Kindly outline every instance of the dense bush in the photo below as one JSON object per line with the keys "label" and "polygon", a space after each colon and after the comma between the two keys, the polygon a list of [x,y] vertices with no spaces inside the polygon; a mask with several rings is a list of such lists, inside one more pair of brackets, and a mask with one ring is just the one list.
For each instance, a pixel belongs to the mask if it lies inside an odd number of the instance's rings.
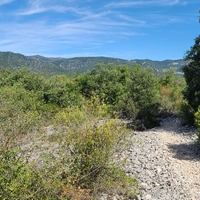
{"label": "dense bush", "polygon": [[155,125],[154,123],[155,117],[158,111],[158,92],[157,88],[158,78],[154,73],[152,69],[148,68],[144,69],[143,67],[137,66],[130,67],[124,66],[115,66],[109,65],[100,68],[99,70],[94,70],[78,77],[78,83],[80,87],[82,94],[86,97],[90,97],[94,94],[98,95],[98,96],[102,101],[111,106],[113,111],[118,112],[121,117],[133,118],[134,119],[138,117],[147,125],[145,126],[151,127]]}
{"label": "dense bush", "polygon": [[53,104],[58,105],[58,106],[63,108],[66,107],[81,104],[81,97],[79,93],[79,91],[76,86],[72,79],[71,77],[71,79],[64,75],[58,75],[50,77],[45,83],[44,92],[44,99],[45,103],[49,104]]}
{"label": "dense bush", "polygon": [[138,109],[138,113],[137,117],[142,120],[142,121],[145,125],[147,128],[151,128],[158,124],[155,118],[157,116],[158,112],[159,101],[158,98],[158,91],[156,87],[157,87],[158,81],[157,77],[154,73],[152,69],[150,68],[145,69],[139,66],[134,66],[136,67],[131,68],[129,81],[128,79],[127,84],[127,92],[128,96],[127,100],[131,99],[134,103],[136,109]]}
{"label": "dense bush", "polygon": [[[183,113],[184,109],[182,109],[185,104],[183,100],[183,97],[182,92],[185,88],[186,85],[185,82],[184,78],[180,76],[175,74],[175,69],[173,68],[169,68],[168,70],[164,70],[159,79],[159,83],[158,87],[160,92],[160,106],[159,111],[161,115],[166,115],[177,114],[183,117]],[[181,114],[180,112],[181,110]]]}
{"label": "dense bush", "polygon": [[[86,102],[83,107],[67,108],[56,114],[55,121],[56,126],[60,125],[62,128],[59,135],[55,134],[51,136],[53,142],[55,139],[60,141],[59,146],[63,146],[65,151],[61,150],[60,154],[64,154],[62,164],[68,167],[64,167],[63,177],[66,182],[66,186],[63,192],[63,196],[68,196],[72,195],[69,188],[80,188],[86,192],[92,192],[93,196],[100,195],[105,189],[108,194],[120,193],[124,194],[132,191],[135,195],[136,191],[137,185],[134,179],[128,178],[116,165],[112,155],[117,152],[122,151],[130,143],[126,138],[129,132],[124,125],[121,125],[117,119],[109,119],[107,115],[107,119],[102,120],[102,116],[105,116],[107,108],[104,103],[101,103],[96,96]],[[77,195],[80,195],[80,191],[77,190]],[[113,188],[114,183],[117,187]],[[76,200],[80,197],[76,196]]]}
{"label": "dense bush", "polygon": [[197,128],[198,132],[198,141],[200,144],[200,105],[196,113],[195,114],[195,124]]}
{"label": "dense bush", "polygon": [[[24,92],[25,93],[31,94],[35,96],[33,101],[34,101],[36,97],[40,102],[41,103],[42,102],[46,104],[50,104],[55,105],[61,107],[65,107],[73,105],[81,104],[81,97],[79,93],[79,91],[75,83],[72,78],[70,78],[65,75],[56,75],[45,79],[43,76],[37,73],[33,72],[26,68],[16,69],[12,72],[12,70],[8,68],[3,68],[0,72],[0,85],[3,87],[7,86],[14,87],[20,87]],[[23,96],[21,96],[21,99],[23,99]],[[20,94],[22,93],[21,91]]]}
{"label": "dense bush", "polygon": [[198,36],[195,40],[195,44],[193,45],[189,51],[187,51],[185,59],[189,61],[188,65],[184,66],[183,69],[184,75],[187,85],[187,86],[184,92],[184,96],[187,101],[189,105],[193,110],[194,111],[193,115],[197,111],[200,104],[200,74],[199,76],[200,68],[200,63],[199,65],[200,59],[200,36]]}
{"label": "dense bush", "polygon": [[[43,173],[36,168],[27,165],[25,161],[21,156],[21,151],[18,151],[10,149],[6,149],[1,147],[0,150],[0,199],[10,200],[35,199],[60,199],[59,188],[61,191],[61,185],[58,181],[54,183],[54,179],[49,178],[49,180],[45,179],[44,171]],[[47,182],[50,181],[50,183]],[[50,175],[52,174],[47,174]]]}
{"label": "dense bush", "polygon": [[34,72],[27,68],[14,69],[6,68],[1,68],[0,71],[0,85],[3,86],[10,86],[19,85],[19,84],[25,88],[25,89],[30,91],[32,90],[36,91],[40,91],[43,89],[44,85],[44,78],[40,75],[39,74]]}

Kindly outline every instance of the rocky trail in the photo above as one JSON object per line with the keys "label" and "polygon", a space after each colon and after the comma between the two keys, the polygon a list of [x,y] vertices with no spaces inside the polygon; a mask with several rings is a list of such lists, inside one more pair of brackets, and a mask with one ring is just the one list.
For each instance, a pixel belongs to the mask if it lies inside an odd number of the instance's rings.
{"label": "rocky trail", "polygon": [[183,127],[177,117],[163,118],[162,121],[161,126],[153,129],[142,132],[134,132],[135,135],[133,144],[124,151],[120,156],[122,158],[127,158],[127,163],[125,167],[126,173],[131,176],[136,177],[141,187],[141,194],[137,195],[138,200],[200,200],[200,146],[197,142],[196,130],[192,128]]}

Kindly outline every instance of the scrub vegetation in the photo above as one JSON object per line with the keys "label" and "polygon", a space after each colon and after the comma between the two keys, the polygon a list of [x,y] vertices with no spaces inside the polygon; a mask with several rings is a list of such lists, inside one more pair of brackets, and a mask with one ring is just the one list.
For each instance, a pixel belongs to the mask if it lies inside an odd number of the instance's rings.
{"label": "scrub vegetation", "polygon": [[[183,98],[182,91],[187,91],[186,83],[184,78],[175,74],[174,69],[164,70],[162,74],[157,74],[150,68],[144,68],[138,65],[131,66],[119,66],[112,64],[99,64],[97,68],[86,73],[73,76],[61,75],[45,76],[25,68],[16,69],[0,68],[0,161],[0,199],[10,200],[25,199],[71,199],[80,200],[99,199],[103,193],[112,196],[117,194],[129,199],[133,198],[140,190],[136,180],[126,175],[122,170],[126,160],[118,161],[115,157],[130,144],[130,137],[133,137],[132,129],[140,129],[140,126],[151,128],[159,125],[159,117],[179,114],[184,104],[191,105]],[[123,121],[132,120],[131,129],[127,128]],[[197,124],[200,117],[197,110],[196,119]]]}

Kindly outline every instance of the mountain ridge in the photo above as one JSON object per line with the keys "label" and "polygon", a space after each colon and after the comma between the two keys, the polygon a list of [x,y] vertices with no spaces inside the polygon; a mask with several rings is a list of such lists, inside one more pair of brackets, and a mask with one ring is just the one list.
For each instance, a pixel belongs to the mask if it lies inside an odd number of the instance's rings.
{"label": "mountain ridge", "polygon": [[179,59],[173,60],[167,59],[162,61],[158,61],[149,59],[137,59],[127,60],[119,58],[105,57],[101,56],[93,57],[76,57],[72,58],[52,57],[47,57],[39,55],[28,56],[22,55],[24,54],[9,52],[0,52],[0,67],[7,67],[16,68],[27,67],[35,71],[44,72],[50,74],[66,74],[73,75],[77,73],[83,73],[96,67],[97,63],[101,63],[105,64],[112,63],[115,65],[125,65],[132,66],[136,64],[140,65],[144,67],[152,67],[156,71],[161,73],[163,69],[167,69],[170,67],[174,67],[176,73],[182,73],[181,68],[188,63],[183,59]]}

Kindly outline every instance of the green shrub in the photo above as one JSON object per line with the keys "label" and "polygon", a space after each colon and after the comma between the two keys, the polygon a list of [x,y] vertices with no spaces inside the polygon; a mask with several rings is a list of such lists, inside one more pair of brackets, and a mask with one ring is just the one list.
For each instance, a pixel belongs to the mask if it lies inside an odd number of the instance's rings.
{"label": "green shrub", "polygon": [[194,125],[194,113],[195,113],[193,109],[188,103],[183,101],[181,105],[180,104],[180,109],[179,116],[182,122],[182,124],[193,125]]}
{"label": "green shrub", "polygon": [[156,117],[158,113],[159,99],[159,94],[157,89],[158,79],[156,75],[154,73],[153,69],[149,68],[145,68],[138,66],[133,66],[135,67],[131,68],[129,81],[128,79],[127,84],[127,88],[128,98],[132,99],[132,100],[135,104],[136,109],[138,109],[138,113],[137,118],[141,119],[146,127],[150,128],[154,127],[157,123]]}
{"label": "green shrub", "polygon": [[117,142],[117,133],[113,133],[116,127],[116,123],[111,121],[104,123],[104,125],[97,125],[85,124],[85,128],[80,129],[78,132],[79,136],[73,133],[73,147],[72,154],[74,161],[74,166],[72,170],[72,174],[77,175],[78,173],[77,181],[86,185],[90,184],[96,181],[98,176],[101,174],[102,170],[104,170],[110,162],[112,149]]}
{"label": "green shrub", "polygon": [[14,86],[6,86],[0,89],[0,93],[1,99],[7,100],[5,101],[8,102],[13,105],[17,105],[18,109],[18,110],[25,111],[29,110],[30,111],[39,111],[44,103],[41,100],[41,94],[38,93],[33,91],[28,91],[22,87],[23,86],[19,84],[18,86],[17,84]]}
{"label": "green shrub", "polygon": [[195,113],[194,117],[195,115],[195,124],[197,128],[198,132],[198,143],[200,143],[200,105],[198,109],[199,110]]}
{"label": "green shrub", "polygon": [[195,39],[195,44],[191,47],[189,51],[186,52],[185,60],[189,61],[188,64],[183,67],[184,77],[186,81],[187,85],[187,86],[183,93],[185,98],[190,106],[196,113],[200,104],[200,78],[199,74],[200,70],[200,46],[200,35],[196,38]]}
{"label": "green shrub", "polygon": [[[112,66],[108,65],[103,67],[98,70],[93,70],[90,72],[80,76],[77,79],[78,84],[82,93],[86,97],[90,97],[95,94],[99,97],[100,100],[109,105],[113,112],[119,113],[120,117],[131,118],[141,118],[148,127],[154,126],[152,123],[152,119],[155,119],[155,116],[158,112],[158,92],[157,87],[158,79],[153,70],[149,68],[144,68],[140,66],[126,67],[128,66]],[[148,119],[150,120],[148,123]],[[154,110],[151,109],[154,108]],[[148,115],[148,117],[145,116]]]}
{"label": "green shrub", "polygon": [[[68,136],[65,140],[64,145],[69,148],[70,156],[65,161],[68,166],[68,170],[65,170],[66,180],[66,186],[69,187],[69,184],[75,188],[81,188],[82,190],[89,191],[94,195],[100,192],[105,192],[105,188],[112,187],[113,183],[119,186],[117,193],[124,191],[130,190],[130,187],[136,191],[137,187],[137,182],[133,179],[127,179],[126,175],[122,173],[118,175],[119,169],[115,168],[113,157],[113,153],[122,150],[122,141],[124,141],[127,134],[127,129],[126,131],[124,127],[117,124],[116,120],[108,120],[94,123],[94,121],[86,123],[79,127],[76,127],[76,129],[68,127],[67,132]],[[130,183],[129,187],[124,188],[123,185],[128,184],[128,180],[134,181]],[[116,188],[111,191],[116,193]],[[66,196],[69,195],[69,191],[67,195],[67,193],[65,189]],[[112,170],[112,173],[109,172]]]}
{"label": "green shrub", "polygon": [[16,69],[6,68],[0,69],[0,85],[3,86],[14,86],[15,84],[20,85],[25,89],[30,91],[32,90],[36,91],[40,91],[43,90],[44,84],[44,78],[38,73],[34,72],[27,68],[23,67],[24,68]]}
{"label": "green shrub", "polygon": [[67,108],[56,115],[56,123],[67,127],[61,130],[65,131],[51,136],[51,141],[60,141],[59,146],[61,147],[62,167],[66,183],[66,187],[64,187],[62,195],[64,197],[72,198],[72,196],[76,199],[82,199],[78,197],[85,193],[86,196],[90,194],[90,195],[94,196],[104,192],[110,187],[110,193],[116,192],[112,186],[114,184],[116,185],[115,189],[119,186],[117,192],[127,192],[132,189],[134,191],[138,188],[135,180],[131,178],[130,179],[119,169],[115,167],[113,154],[122,150],[130,143],[126,138],[129,132],[124,125],[120,125],[119,120],[101,118],[103,117],[101,109],[104,109],[104,104],[100,103],[97,97],[92,100],[86,101],[83,107]]}
{"label": "green shrub", "polygon": [[[47,177],[47,172],[41,172],[37,168],[29,166],[25,161],[21,155],[21,151],[18,151],[10,149],[6,149],[1,147],[0,152],[0,199],[9,200],[36,199],[60,199],[60,193],[62,188],[58,181],[55,181],[55,179],[50,179],[53,177],[48,177],[48,182],[47,180],[44,174],[45,173]],[[50,175],[49,172],[48,170],[48,175]]]}
{"label": "green shrub", "polygon": [[180,110],[181,105],[183,102],[183,97],[182,93],[186,86],[185,79],[180,76],[175,74],[175,69],[173,68],[168,69],[170,70],[163,70],[163,74],[159,77],[159,82],[158,87],[160,95],[160,104],[159,109],[160,115],[165,115],[178,114]]}
{"label": "green shrub", "polygon": [[54,104],[62,108],[75,105],[81,105],[81,101],[82,101],[79,91],[75,84],[72,80],[72,77],[71,79],[66,76],[62,75],[57,75],[51,77],[46,81],[44,89],[44,93],[43,98],[44,98],[44,102],[48,104]]}

